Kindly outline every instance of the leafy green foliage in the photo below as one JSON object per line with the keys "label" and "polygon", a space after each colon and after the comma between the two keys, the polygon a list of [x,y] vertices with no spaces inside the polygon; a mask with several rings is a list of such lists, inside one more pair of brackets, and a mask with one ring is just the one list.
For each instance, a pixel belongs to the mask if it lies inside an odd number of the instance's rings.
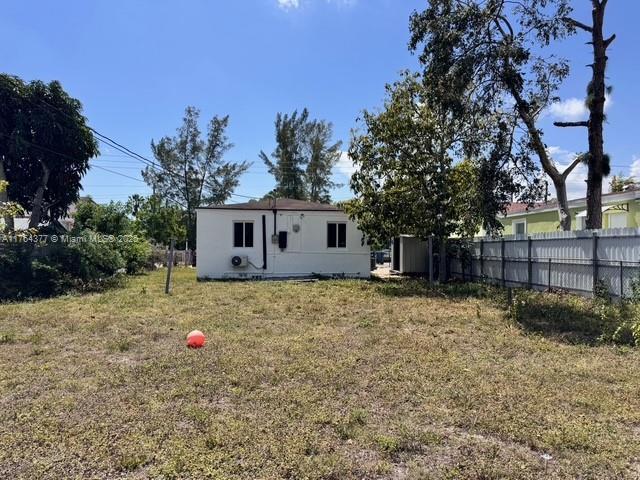
{"label": "leafy green foliage", "polygon": [[107,205],[100,205],[92,201],[82,201],[77,204],[77,209],[74,218],[74,224],[75,228],[81,231],[87,229],[107,235],[124,235],[131,232],[131,221],[128,217],[126,207],[120,202],[111,202]]}
{"label": "leafy green foliage", "polygon": [[118,271],[127,267],[126,262],[116,242],[104,241],[93,241],[92,237],[97,233],[90,230],[84,230],[81,234],[82,240],[72,246],[73,250],[77,252],[79,257],[79,264],[76,272],[79,278],[86,281],[103,277],[115,275]]}
{"label": "leafy green foliage", "polygon": [[412,234],[424,239],[431,235],[447,239],[450,235],[473,236],[482,225],[493,232],[501,227],[495,216],[505,209],[517,187],[508,174],[504,175],[499,166],[508,160],[501,158],[496,148],[501,145],[485,124],[486,144],[492,146],[488,156],[484,158],[480,135],[474,147],[475,158],[455,162],[455,156],[471,151],[460,141],[460,132],[466,125],[457,118],[454,109],[447,110],[440,104],[433,105],[420,75],[405,73],[401,80],[387,87],[388,97],[383,111],[377,114],[364,111],[363,116],[365,133],[353,135],[349,154],[357,169],[351,180],[351,188],[359,198],[346,204],[347,212],[357,220],[361,229],[375,242],[386,242],[390,238],[399,234]]}
{"label": "leafy green foliage", "polygon": [[154,243],[161,245],[169,245],[172,238],[175,239],[177,244],[184,244],[186,237],[186,228],[184,224],[184,213],[180,208],[166,204],[158,195],[153,195],[146,198],[132,196],[127,204],[127,210],[135,217],[135,229],[147,238]]}
{"label": "leafy green foliage", "polygon": [[544,171],[551,177],[557,191],[562,229],[570,229],[571,222],[566,191],[566,176],[557,169],[544,144],[543,133],[536,125],[539,117],[546,107],[557,100],[555,93],[569,72],[568,61],[544,53],[552,42],[573,33],[572,27],[562,20],[572,11],[569,0],[526,0],[519,2],[469,0],[431,0],[426,9],[413,15],[410,24],[411,32],[410,49],[418,54],[423,67],[424,83],[432,103],[437,102],[469,128],[459,130],[465,143],[477,143],[474,138],[478,131],[473,125],[483,118],[506,123],[501,133],[500,157],[509,160],[500,167],[509,170],[519,183],[529,187],[520,200],[531,204],[543,194],[544,183],[532,157],[537,156]]}
{"label": "leafy green foliage", "polygon": [[8,186],[8,182],[4,180],[0,180],[0,232],[12,227],[6,224],[7,219],[12,222],[13,217],[23,214],[24,210],[18,203],[7,201],[6,191]]}
{"label": "leafy green foliage", "polygon": [[610,189],[611,193],[619,193],[627,191],[636,190],[640,189],[640,185],[634,177],[628,177],[620,174],[613,176],[610,182]]}
{"label": "leafy green foliage", "polygon": [[305,140],[306,128],[309,117],[308,109],[304,109],[300,115],[295,110],[292,115],[278,113],[275,122],[275,129],[277,146],[270,158],[265,152],[261,151],[259,156],[268,168],[269,172],[275,177],[276,187],[272,193],[278,197],[307,200],[307,191],[304,176],[307,160],[305,154]]}
{"label": "leafy green foliage", "polygon": [[143,171],[143,177],[148,184],[154,188],[154,192],[167,203],[180,206],[185,210],[184,222],[190,247],[195,247],[196,208],[210,204],[222,204],[229,198],[239,183],[240,177],[250,165],[245,162],[237,163],[224,161],[224,155],[233,147],[226,134],[230,118],[214,116],[208,124],[206,139],[203,139],[199,126],[200,110],[191,106],[186,108],[182,126],[178,128],[176,136],[163,138],[157,142],[152,142],[151,147],[160,169],[148,167]]}
{"label": "leafy green foliage", "polygon": [[322,120],[310,120],[308,110],[304,109],[300,114],[296,110],[291,115],[278,113],[275,122],[275,129],[277,146],[270,158],[265,152],[261,151],[259,156],[276,180],[276,186],[270,195],[282,198],[290,198],[325,203],[331,203],[330,190],[340,186],[331,180],[332,170],[341,157],[341,142],[332,143],[333,124]]}
{"label": "leafy green foliage", "polygon": [[306,169],[306,178],[309,200],[313,202],[327,203],[331,203],[330,191],[341,186],[331,180],[332,170],[340,159],[342,142],[332,143],[333,131],[333,124],[323,121],[315,120],[308,125],[307,139],[308,157],[309,157]]}
{"label": "leafy green foliage", "polygon": [[[125,268],[128,274],[140,273],[147,267],[151,254],[151,245],[146,239],[144,230],[140,230],[138,223],[130,218],[128,214],[128,206],[120,202],[112,202],[107,205],[99,205],[92,201],[78,203],[75,219],[74,231],[79,232],[89,239],[85,248],[88,255],[96,255],[95,263],[103,264],[104,255],[114,254],[114,266],[122,259],[123,265],[115,268],[114,273],[120,268]],[[99,234],[96,239],[89,238],[92,234]],[[109,236],[109,238],[102,239],[100,236]],[[105,243],[111,244],[105,247]]]}
{"label": "leafy green foliage", "polygon": [[5,245],[0,251],[0,299],[15,299],[37,297],[51,297],[73,290],[86,291],[101,290],[117,281],[117,272],[127,267],[127,263],[118,249],[116,243],[95,241],[95,232],[87,231],[77,234],[76,241],[70,244],[51,244],[47,245],[19,244]]}
{"label": "leafy green foliage", "polygon": [[31,227],[37,227],[40,222],[59,218],[65,214],[68,207],[78,199],[81,180],[88,168],[89,159],[98,154],[98,145],[83,116],[81,103],[67,94],[59,82],[44,83],[38,80],[26,83],[17,77],[1,74],[0,82],[0,157],[4,157],[4,167],[9,185],[9,199],[20,204],[31,213]]}

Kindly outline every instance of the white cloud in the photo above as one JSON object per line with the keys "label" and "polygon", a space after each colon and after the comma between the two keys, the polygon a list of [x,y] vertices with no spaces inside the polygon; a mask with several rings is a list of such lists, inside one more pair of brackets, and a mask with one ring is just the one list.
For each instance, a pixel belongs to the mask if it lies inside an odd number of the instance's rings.
{"label": "white cloud", "polygon": [[[291,10],[298,9],[302,6],[303,2],[307,4],[307,0],[277,0],[278,6],[285,10]],[[339,7],[346,7],[355,5],[357,2],[357,0],[324,0],[325,3],[330,4],[336,5]]]}
{"label": "white cloud", "polygon": [[630,173],[632,177],[633,177],[638,181],[640,182],[640,156],[634,156],[632,161]]}
{"label": "white cloud", "polygon": [[[587,120],[589,115],[589,111],[585,104],[585,100],[578,98],[568,98],[568,99],[552,104],[548,109],[546,113],[554,118],[555,120],[568,122],[575,121]],[[605,111],[609,110],[613,102],[610,96],[606,95]]]}
{"label": "white cloud", "polygon": [[[581,163],[571,173],[566,180],[567,194],[569,199],[585,198],[586,194],[587,167]],[[555,146],[546,149],[560,172],[563,172],[574,160],[577,154],[568,150]],[[547,177],[546,179],[549,184],[549,191],[550,197],[555,197],[556,195],[552,181]]]}
{"label": "white cloud", "polygon": [[300,6],[300,0],[277,0],[278,4],[279,7],[284,9],[286,10],[299,8]]}
{"label": "white cloud", "polygon": [[571,98],[566,100],[552,104],[549,108],[549,114],[558,120],[567,121],[576,121],[585,119],[588,114],[588,110],[583,99]]}
{"label": "white cloud", "polygon": [[341,174],[350,179],[353,174],[357,170],[353,163],[352,159],[349,157],[348,153],[343,151],[341,155],[340,159],[336,165],[337,172]]}

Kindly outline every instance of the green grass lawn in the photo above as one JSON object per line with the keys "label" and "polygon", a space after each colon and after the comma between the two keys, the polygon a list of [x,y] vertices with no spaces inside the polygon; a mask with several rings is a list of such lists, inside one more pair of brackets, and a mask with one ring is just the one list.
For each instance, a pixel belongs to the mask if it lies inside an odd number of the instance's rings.
{"label": "green grass lawn", "polygon": [[[0,479],[79,478],[238,478],[341,479],[640,478],[640,353],[634,349],[570,342],[525,328],[509,320],[492,298],[467,298],[458,287],[433,292],[414,281],[391,283],[358,281],[235,283],[197,283],[192,270],[177,270],[173,296],[163,295],[163,272],[131,279],[125,288],[87,296],[69,296],[51,300],[0,305]],[[185,348],[185,334],[197,327],[207,334],[208,346],[198,351]],[[541,454],[553,456],[546,466]]]}

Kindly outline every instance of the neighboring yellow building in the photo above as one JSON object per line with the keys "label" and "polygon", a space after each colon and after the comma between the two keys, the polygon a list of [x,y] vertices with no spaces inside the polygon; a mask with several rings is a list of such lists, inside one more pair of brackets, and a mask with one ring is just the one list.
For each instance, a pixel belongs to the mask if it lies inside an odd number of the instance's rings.
{"label": "neighboring yellow building", "polygon": [[[512,204],[507,214],[499,220],[504,226],[503,235],[526,235],[540,233],[554,232],[559,230],[559,219],[556,201],[551,201],[530,207],[524,204]],[[630,191],[626,192],[606,194],[602,196],[603,224],[603,229],[618,228],[640,228],[640,191]],[[570,200],[569,205],[572,218],[572,230],[584,230],[586,215],[586,199]]]}

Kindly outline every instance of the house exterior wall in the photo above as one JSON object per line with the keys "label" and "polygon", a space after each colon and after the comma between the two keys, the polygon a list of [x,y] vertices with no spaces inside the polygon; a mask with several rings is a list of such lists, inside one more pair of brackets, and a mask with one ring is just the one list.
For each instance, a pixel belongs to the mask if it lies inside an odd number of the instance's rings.
{"label": "house exterior wall", "polygon": [[[343,275],[349,277],[370,278],[370,247],[363,243],[363,235],[355,223],[349,220],[346,214],[336,211],[277,211],[275,233],[287,231],[288,243],[286,250],[280,250],[278,243],[271,243],[274,232],[274,216],[272,211],[260,210],[199,209],[197,213],[197,271],[199,279],[225,279],[305,277],[313,274],[326,275]],[[252,248],[233,248],[233,225],[234,221],[249,221],[254,223],[254,241]],[[346,248],[329,248],[327,244],[327,226],[329,222],[347,223]],[[267,256],[267,269],[263,270],[262,218],[264,214],[266,222]],[[245,268],[234,268],[231,264],[231,258],[236,255],[248,257],[250,264]],[[294,225],[299,225],[299,230],[294,232]]]}
{"label": "house exterior wall", "polygon": [[[515,234],[514,223],[521,221],[526,220],[527,224],[527,234],[547,233],[559,231],[559,222],[557,209],[548,211],[534,212],[513,215],[499,219],[505,228],[503,234],[506,235],[511,235]],[[629,200],[625,201],[618,201],[609,203],[603,202],[603,207],[613,207],[613,209],[603,213],[603,228],[640,228],[640,201],[636,200]],[[626,225],[616,226],[612,224],[612,216],[623,211],[619,208],[629,209],[626,216]],[[570,208],[572,219],[572,230],[575,231],[579,230],[579,222],[576,215],[585,210],[585,206]],[[480,236],[484,235],[484,232],[480,232]]]}

